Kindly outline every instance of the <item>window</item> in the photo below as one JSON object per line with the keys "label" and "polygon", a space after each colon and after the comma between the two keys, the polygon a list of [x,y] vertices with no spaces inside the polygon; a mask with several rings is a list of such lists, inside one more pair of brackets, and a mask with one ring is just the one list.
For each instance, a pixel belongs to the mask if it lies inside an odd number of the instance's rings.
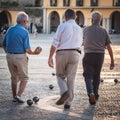
{"label": "window", "polygon": [[91,6],[98,6],[98,0],[91,0]]}
{"label": "window", "polygon": [[37,7],[42,6],[42,0],[35,0],[35,6]]}
{"label": "window", "polygon": [[83,6],[83,0],[76,0],[76,6]]}
{"label": "window", "polygon": [[120,0],[113,0],[113,6],[120,6]]}
{"label": "window", "polygon": [[63,6],[70,6],[70,0],[63,0]]}
{"label": "window", "polygon": [[50,6],[57,6],[57,0],[50,0]]}

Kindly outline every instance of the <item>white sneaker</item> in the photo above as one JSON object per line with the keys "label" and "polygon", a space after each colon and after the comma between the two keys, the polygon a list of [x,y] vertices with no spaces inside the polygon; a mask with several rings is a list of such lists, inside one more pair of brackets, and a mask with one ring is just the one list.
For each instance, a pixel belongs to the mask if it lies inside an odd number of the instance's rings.
{"label": "white sneaker", "polygon": [[26,102],[20,97],[19,96],[15,96],[15,99],[17,99],[17,102],[22,103]]}

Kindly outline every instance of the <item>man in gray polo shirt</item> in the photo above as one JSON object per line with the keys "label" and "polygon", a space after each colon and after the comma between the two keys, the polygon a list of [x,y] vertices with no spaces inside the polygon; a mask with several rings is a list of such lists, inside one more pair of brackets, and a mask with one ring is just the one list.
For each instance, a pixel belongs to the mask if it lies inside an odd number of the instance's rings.
{"label": "man in gray polo shirt", "polygon": [[101,16],[102,15],[98,12],[94,12],[92,15],[92,25],[85,28],[83,34],[83,38],[84,52],[85,52],[83,60],[83,75],[85,79],[86,86],[88,97],[89,95],[89,100],[90,104],[95,104],[99,96],[98,92],[100,80],[100,74],[103,63],[104,58],[105,48],[108,50],[110,57],[111,61],[110,65],[110,69],[111,71],[114,67],[114,61],[112,49],[110,43],[110,39],[106,30],[100,26]]}

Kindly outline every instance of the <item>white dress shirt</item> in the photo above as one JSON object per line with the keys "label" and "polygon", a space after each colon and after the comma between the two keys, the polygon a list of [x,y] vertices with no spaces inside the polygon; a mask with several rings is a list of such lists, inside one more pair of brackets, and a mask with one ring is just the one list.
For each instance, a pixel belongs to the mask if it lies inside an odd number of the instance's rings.
{"label": "white dress shirt", "polygon": [[59,25],[56,32],[54,39],[53,37],[53,41],[52,45],[58,49],[56,50],[67,49],[80,49],[83,41],[83,31],[80,26],[77,25],[74,20],[70,20],[66,21],[66,22]]}

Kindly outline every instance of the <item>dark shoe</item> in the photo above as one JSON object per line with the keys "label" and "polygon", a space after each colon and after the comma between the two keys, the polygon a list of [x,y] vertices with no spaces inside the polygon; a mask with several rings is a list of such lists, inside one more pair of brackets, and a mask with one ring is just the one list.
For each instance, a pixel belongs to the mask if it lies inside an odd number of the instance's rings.
{"label": "dark shoe", "polygon": [[64,103],[69,97],[68,91],[66,91],[56,103],[57,105],[61,105],[64,104]]}
{"label": "dark shoe", "polygon": [[91,93],[89,96],[89,103],[92,105],[96,104],[96,99],[94,93]]}
{"label": "dark shoe", "polygon": [[70,109],[71,106],[66,104],[64,105],[64,109]]}
{"label": "dark shoe", "polygon": [[12,102],[17,102],[17,99],[15,98],[13,98]]}

